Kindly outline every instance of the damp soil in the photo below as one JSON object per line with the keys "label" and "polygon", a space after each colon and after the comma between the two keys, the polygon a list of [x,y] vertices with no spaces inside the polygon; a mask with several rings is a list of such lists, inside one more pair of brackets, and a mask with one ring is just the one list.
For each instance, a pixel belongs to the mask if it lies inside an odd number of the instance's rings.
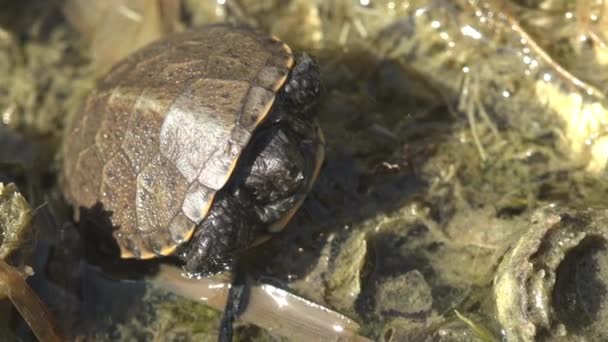
{"label": "damp soil", "polygon": [[[551,202],[579,207],[605,207],[608,187],[601,164],[602,151],[593,143],[601,140],[605,113],[603,95],[605,76],[600,72],[603,55],[577,45],[564,31],[546,36],[540,23],[560,25],[555,13],[579,13],[567,6],[544,12],[540,2],[511,1],[509,10],[487,1],[337,1],[330,6],[295,0],[282,7],[274,1],[257,2],[242,0],[228,7],[219,1],[184,1],[179,17],[181,28],[224,20],[243,21],[316,56],[321,66],[325,91],[317,114],[327,142],[326,160],[314,188],[285,232],[251,252],[250,272],[257,281],[269,283],[348,316],[360,324],[360,334],[375,340],[489,341],[501,339],[501,326],[495,317],[492,290],[494,273],[506,251],[530,228],[529,217],[534,210]],[[106,340],[154,340],[195,341],[216,339],[220,313],[196,301],[173,294],[151,282],[148,268],[121,265],[118,271],[107,270],[86,257],[93,246],[81,239],[56,183],[65,127],[101,72],[90,37],[66,20],[66,1],[0,2],[0,182],[15,182],[34,210],[35,247],[27,263],[35,271],[28,281],[70,336]],[[33,341],[34,337],[7,300],[0,303],[2,322],[0,336]],[[606,294],[605,257],[598,251],[596,268],[602,268],[590,286],[597,290],[587,302],[602,301]],[[278,336],[251,325],[237,327],[237,340],[281,340]],[[586,125],[582,138],[574,135],[570,122],[591,112],[600,123]],[[530,34],[525,36],[515,30],[500,31],[505,15],[522,14],[521,28]],[[584,244],[575,248],[557,273],[577,266],[576,256],[588,254]],[[584,316],[566,327],[579,333],[578,325],[589,326],[592,316]],[[577,284],[558,283],[566,295],[578,289]],[[574,60],[583,52],[594,61],[584,66]],[[557,308],[559,318],[575,315]],[[521,39],[534,40],[535,46],[522,45]],[[563,113],[578,104],[579,113]],[[569,297],[558,297],[556,303],[567,301]]]}

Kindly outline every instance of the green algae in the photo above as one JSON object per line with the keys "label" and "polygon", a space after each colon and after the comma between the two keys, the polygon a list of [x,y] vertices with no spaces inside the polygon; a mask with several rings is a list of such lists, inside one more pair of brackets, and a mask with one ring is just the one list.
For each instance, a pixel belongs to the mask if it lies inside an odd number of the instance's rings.
{"label": "green algae", "polygon": [[[500,31],[503,21],[488,19],[488,26],[479,25],[474,13],[479,7],[495,9],[493,1],[372,1],[370,6],[361,6],[352,1],[316,2],[293,0],[281,8],[276,1],[238,1],[222,7],[216,2],[184,1],[184,26],[228,20],[246,22],[318,56],[327,89],[318,115],[327,139],[327,160],[317,184],[288,231],[256,252],[253,274],[262,275],[307,298],[353,316],[362,324],[364,334],[377,339],[397,320],[391,313],[378,312],[378,285],[409,272],[418,272],[428,285],[409,288],[411,298],[421,298],[429,289],[432,296],[431,312],[420,313],[413,328],[420,337],[443,336],[441,340],[483,340],[471,324],[453,317],[454,309],[478,323],[493,320],[490,289],[494,272],[505,251],[527,229],[526,216],[546,202],[567,202],[582,206],[605,206],[606,177],[588,170],[589,152],[572,157],[567,138],[566,118],[543,98],[537,82],[545,72],[558,77],[553,61],[600,90],[605,81],[596,64],[584,67],[577,60],[579,46],[563,35],[551,36],[536,18],[550,17],[552,25],[560,25],[556,14],[573,10],[567,6],[556,12],[544,13],[542,7],[513,1],[515,11],[531,10],[520,23],[554,60],[535,58],[543,66],[530,77],[516,52],[522,50],[519,33]],[[52,193],[53,182],[42,182],[41,173],[52,179],[57,169],[54,159],[65,125],[94,81],[87,42],[61,16],[62,3],[26,1],[13,9],[23,21],[8,11],[0,13],[0,113],[5,126],[35,142],[33,178],[37,193]],[[204,305],[148,290],[152,293],[142,299],[142,316],[120,321],[120,337],[170,337],[176,340],[214,340],[219,314]],[[598,93],[585,94],[565,78],[555,78],[549,83],[563,99],[580,92],[583,106],[602,102]],[[239,339],[272,340],[270,335],[250,326],[239,329]],[[481,41],[459,33],[466,26],[478,30]],[[499,336],[500,328],[488,323],[491,334]],[[62,207],[59,198],[40,196]],[[427,11],[415,17],[415,9]],[[108,329],[112,322],[97,325]]]}

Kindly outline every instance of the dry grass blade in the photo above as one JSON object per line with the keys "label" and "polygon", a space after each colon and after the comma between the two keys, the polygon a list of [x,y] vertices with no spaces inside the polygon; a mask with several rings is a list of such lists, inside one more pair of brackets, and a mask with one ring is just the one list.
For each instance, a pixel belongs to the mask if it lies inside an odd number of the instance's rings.
{"label": "dry grass blade", "polygon": [[167,34],[181,29],[179,18],[181,2],[172,0],[157,0],[153,1],[145,0],[94,1],[70,0],[65,3],[63,10],[68,20],[76,29],[87,37],[91,43],[91,53],[95,69],[101,73],[106,70],[117,61],[123,58],[138,48]]}
{"label": "dry grass blade", "polygon": [[[241,314],[240,319],[287,338],[291,341],[368,341],[370,340],[357,334],[359,327],[354,321],[334,311],[311,302],[272,285],[263,284],[252,286],[249,302],[245,311]],[[159,273],[152,279],[155,283],[162,287],[187,298],[201,302],[218,310],[223,310],[225,305],[230,284],[223,279],[216,278],[188,279],[181,276],[181,270],[175,267],[167,266],[161,266]]]}

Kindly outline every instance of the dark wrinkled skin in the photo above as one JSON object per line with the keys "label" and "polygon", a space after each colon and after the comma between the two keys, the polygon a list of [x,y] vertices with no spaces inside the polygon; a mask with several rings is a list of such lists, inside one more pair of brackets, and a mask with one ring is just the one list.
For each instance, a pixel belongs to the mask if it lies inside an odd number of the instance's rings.
{"label": "dark wrinkled skin", "polygon": [[307,193],[313,180],[318,157],[316,147],[318,138],[314,121],[314,110],[321,87],[317,63],[306,55],[302,55],[299,59],[284,87],[279,92],[277,102],[267,121],[255,133],[252,140],[244,152],[232,178],[226,186],[218,195],[206,218],[197,228],[192,239],[177,254],[185,263],[184,269],[192,276],[199,276],[213,274],[231,269],[238,253],[253,245],[260,236],[268,236],[270,227],[289,213]]}

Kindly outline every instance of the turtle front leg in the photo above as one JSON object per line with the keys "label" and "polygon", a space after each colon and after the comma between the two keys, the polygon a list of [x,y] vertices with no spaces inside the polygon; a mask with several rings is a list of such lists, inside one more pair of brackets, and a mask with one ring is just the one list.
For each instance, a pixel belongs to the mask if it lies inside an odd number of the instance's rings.
{"label": "turtle front leg", "polygon": [[243,250],[252,245],[255,240],[267,228],[259,220],[251,202],[245,192],[238,190],[231,193],[224,192],[219,194],[204,221],[197,227],[191,240],[177,253],[185,264],[183,268],[190,276],[207,276],[212,275],[233,269],[238,252]]}
{"label": "turtle front leg", "polygon": [[178,255],[185,262],[184,269],[190,276],[206,276],[233,269],[233,280],[228,295],[227,303],[221,321],[218,341],[223,342],[232,341],[233,331],[233,323],[246,308],[249,297],[250,284],[249,284],[245,267],[236,258],[238,252],[251,245],[253,241],[266,226],[259,221],[251,204],[246,194],[238,189],[228,195],[224,193],[219,194],[207,217],[196,230],[194,236]]}

